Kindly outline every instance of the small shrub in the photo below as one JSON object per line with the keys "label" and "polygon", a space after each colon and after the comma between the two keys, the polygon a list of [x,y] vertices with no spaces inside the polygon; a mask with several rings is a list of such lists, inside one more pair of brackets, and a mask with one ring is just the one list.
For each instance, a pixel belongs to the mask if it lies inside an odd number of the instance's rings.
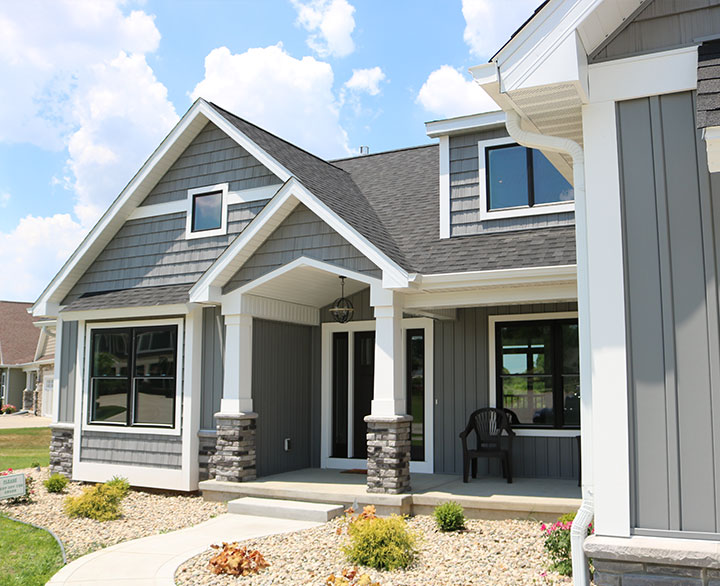
{"label": "small shrub", "polygon": [[113,476],[110,480],[105,483],[105,485],[116,490],[121,494],[121,498],[126,497],[129,493],[130,489],[130,485],[126,478],[117,476]]}
{"label": "small shrub", "polygon": [[117,519],[121,516],[122,512],[120,503],[124,495],[116,487],[105,484],[98,484],[92,487],[85,488],[82,494],[76,497],[68,496],[65,501],[65,512],[70,517],[83,517],[93,519],[99,521],[107,521]]}
{"label": "small shrub", "polygon": [[[25,475],[25,481],[26,491],[25,495],[5,499],[5,502],[12,505],[19,504],[29,504],[33,502],[35,493],[34,486],[34,481],[32,477]],[[15,473],[13,469],[11,468],[4,471],[0,471],[0,476],[7,476]]]}
{"label": "small shrub", "polygon": [[31,463],[31,467],[33,468],[40,469],[41,467],[39,462],[38,461],[34,461]]}
{"label": "small shrub", "polygon": [[271,566],[258,550],[249,550],[244,546],[241,547],[237,542],[231,543],[222,542],[222,546],[216,545],[211,545],[212,549],[220,550],[217,554],[210,559],[208,567],[213,574],[228,574],[236,576],[246,576],[252,574],[256,574],[261,570]]}
{"label": "small shrub", "polygon": [[368,574],[359,574],[357,566],[350,569],[344,568],[339,576],[332,574],[325,581],[326,586],[380,586],[379,582],[373,582]]}
{"label": "small shrub", "polygon": [[52,475],[43,483],[48,492],[53,493],[59,493],[63,492],[69,482],[68,478],[67,478],[61,474],[57,473]]}
{"label": "small shrub", "polygon": [[464,512],[462,506],[455,502],[451,501],[442,504],[436,507],[433,514],[437,525],[440,531],[446,532],[459,531],[465,529],[465,521]]}
{"label": "small shrub", "polygon": [[[575,513],[570,513],[559,517],[557,522],[549,526],[542,524],[541,529],[544,533],[544,547],[551,560],[550,569],[564,576],[572,576],[571,543],[571,528],[575,517]],[[588,528],[588,535],[592,534],[593,530],[592,523]]]}
{"label": "small shrub", "polygon": [[0,413],[5,414],[11,414],[17,412],[17,408],[14,405],[10,404],[6,404],[1,407],[0,408]]}
{"label": "small shrub", "polygon": [[343,547],[343,552],[351,563],[357,564],[382,570],[392,570],[408,567],[413,561],[417,553],[417,536],[408,529],[404,518],[397,516],[393,516],[389,518],[380,518],[358,519],[351,522],[347,529],[350,540],[348,544]]}

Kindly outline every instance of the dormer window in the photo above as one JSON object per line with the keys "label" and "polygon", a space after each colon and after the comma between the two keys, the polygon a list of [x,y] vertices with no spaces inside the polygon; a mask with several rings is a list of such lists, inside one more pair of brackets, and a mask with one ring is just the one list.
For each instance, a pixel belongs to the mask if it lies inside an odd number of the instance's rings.
{"label": "dormer window", "polygon": [[226,235],[227,229],[228,183],[188,190],[188,200],[186,230],[186,238],[200,238],[212,236]]}
{"label": "dormer window", "polygon": [[479,142],[480,213],[485,220],[574,211],[574,194],[572,185],[567,180],[539,150],[531,149],[510,142],[506,139]]}

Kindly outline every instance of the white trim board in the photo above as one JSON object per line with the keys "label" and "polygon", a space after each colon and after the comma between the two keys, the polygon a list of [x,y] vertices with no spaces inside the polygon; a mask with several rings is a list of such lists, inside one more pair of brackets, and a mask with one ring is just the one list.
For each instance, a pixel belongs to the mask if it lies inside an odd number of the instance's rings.
{"label": "white trim board", "polygon": [[[488,400],[488,406],[497,407],[496,362],[496,342],[495,327],[498,322],[531,321],[572,319],[578,319],[578,312],[546,312],[538,313],[495,315],[488,316]],[[581,434],[579,429],[530,429],[526,428],[514,430],[518,436],[537,437],[575,437]]]}
{"label": "white trim board", "polygon": [[[375,331],[375,319],[341,324],[332,322],[322,323],[321,338],[321,467],[339,469],[364,468],[367,464],[367,459],[341,458],[330,457],[330,449],[332,422],[332,333],[339,332]],[[402,342],[402,362],[406,364],[406,329],[424,329],[425,335],[425,460],[421,462],[415,461],[410,463],[410,473],[434,473],[434,324],[431,318],[403,318],[401,322]],[[348,335],[348,451],[352,452],[353,420],[351,413],[352,403],[354,350],[353,345],[354,336]],[[406,377],[403,377],[403,384],[407,384]]]}

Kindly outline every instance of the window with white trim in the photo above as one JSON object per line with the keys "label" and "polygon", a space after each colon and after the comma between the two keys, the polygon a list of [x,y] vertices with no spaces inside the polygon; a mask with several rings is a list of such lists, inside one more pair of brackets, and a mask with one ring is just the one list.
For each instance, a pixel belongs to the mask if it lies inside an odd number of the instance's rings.
{"label": "window with white trim", "polygon": [[479,157],[480,205],[481,219],[503,218],[574,211],[574,188],[541,151],[522,146],[503,138],[479,142]]}
{"label": "window with white trim", "polygon": [[228,183],[215,185],[188,190],[188,197],[186,231],[186,238],[200,238],[227,234]]}
{"label": "window with white trim", "polygon": [[128,427],[175,427],[177,370],[178,325],[162,325],[160,326],[97,328],[92,330],[90,341],[89,368],[89,397],[88,423]]}

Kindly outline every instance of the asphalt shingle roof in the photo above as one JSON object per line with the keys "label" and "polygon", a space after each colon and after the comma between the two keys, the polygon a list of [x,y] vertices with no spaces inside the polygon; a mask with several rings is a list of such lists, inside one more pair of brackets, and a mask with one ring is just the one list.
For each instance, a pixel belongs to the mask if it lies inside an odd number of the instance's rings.
{"label": "asphalt shingle roof", "polygon": [[697,97],[697,128],[704,128],[714,126],[720,126],[720,39],[702,43],[698,48],[698,63],[697,76],[698,80]]}
{"label": "asphalt shingle roof", "polygon": [[193,284],[184,284],[180,285],[173,285],[153,287],[146,287],[87,294],[71,302],[63,311],[69,311],[103,309],[121,307],[147,307],[180,303],[187,303],[189,299],[189,291]]}
{"label": "asphalt shingle roof", "polygon": [[40,329],[33,325],[34,318],[26,311],[33,305],[30,303],[0,301],[0,364],[8,366],[33,362],[40,333]]}

